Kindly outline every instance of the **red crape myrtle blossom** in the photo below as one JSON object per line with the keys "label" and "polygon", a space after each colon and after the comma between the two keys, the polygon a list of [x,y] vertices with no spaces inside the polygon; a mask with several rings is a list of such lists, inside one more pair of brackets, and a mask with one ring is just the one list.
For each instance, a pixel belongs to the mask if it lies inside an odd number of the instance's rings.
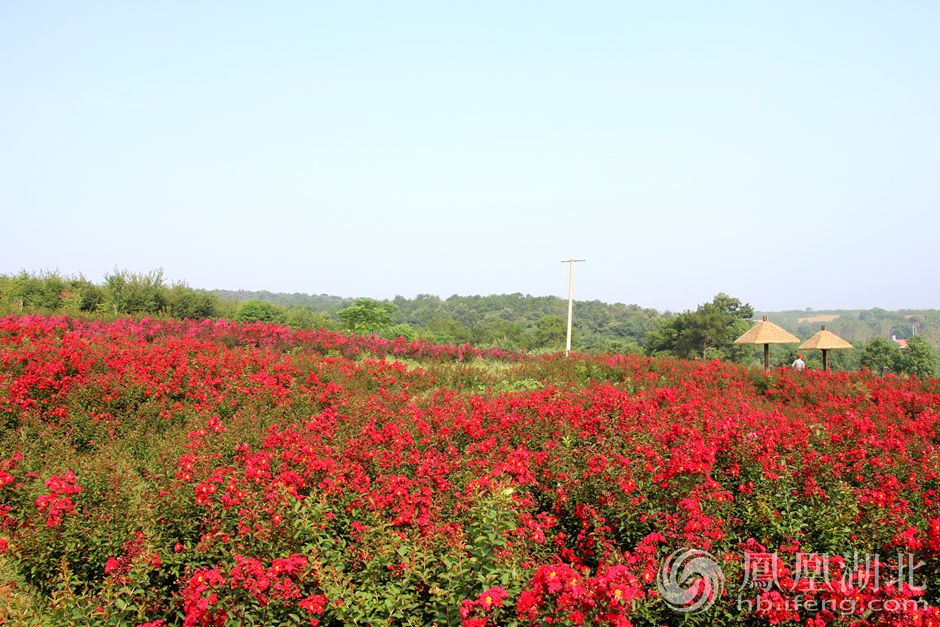
{"label": "red crape myrtle blossom", "polygon": [[218,602],[218,595],[214,589],[225,584],[225,580],[218,570],[201,568],[196,570],[189,579],[182,593],[182,601],[185,618],[183,623],[185,627],[208,625],[224,625],[227,617],[227,612],[217,608]]}
{"label": "red crape myrtle blossom", "polygon": [[39,497],[36,501],[36,507],[39,513],[45,516],[45,526],[50,527],[55,527],[61,524],[65,515],[74,511],[74,504],[69,495],[73,495],[82,492],[83,488],[77,484],[77,480],[73,472],[69,471],[61,475],[53,475],[44,483],[50,492]]}
{"label": "red crape myrtle blossom", "polygon": [[584,576],[576,570],[563,563],[544,565],[537,570],[527,590],[523,591],[517,605],[519,618],[533,621],[541,617],[544,613],[555,619],[566,617],[575,622],[583,622],[581,608],[588,601],[589,589],[585,587]]}
{"label": "red crape myrtle blossom", "polygon": [[297,608],[309,617],[307,622],[312,625],[318,624],[317,616],[323,613],[328,601],[324,595],[308,591],[312,584],[316,586],[316,576],[310,571],[308,558],[298,554],[273,559],[269,562],[235,553],[234,564],[226,574],[219,569],[198,569],[187,579],[183,597],[183,608],[186,624],[194,625],[215,624],[229,620],[239,620],[244,611],[239,600],[246,594],[260,609],[275,606],[286,608]]}
{"label": "red crape myrtle blossom", "polygon": [[[633,603],[648,596],[642,581],[627,564],[603,566],[592,576],[586,567],[581,572],[561,563],[541,566],[527,588],[520,594],[517,606],[518,618],[529,624],[568,622],[576,624],[601,624],[627,626],[632,624],[629,619]],[[635,568],[641,561],[631,560]]]}
{"label": "red crape myrtle blossom", "polygon": [[931,551],[934,555],[940,556],[940,516],[929,520],[927,531],[927,549]]}
{"label": "red crape myrtle blossom", "polygon": [[145,564],[146,568],[154,570],[159,570],[163,564],[159,554],[149,551],[149,544],[141,531],[135,531],[125,543],[121,552],[116,556],[109,557],[104,566],[104,573],[121,582],[127,582],[130,571],[138,564]]}
{"label": "red crape myrtle blossom", "polygon": [[[12,473],[23,459],[23,455],[19,452],[15,452],[11,457],[4,460],[0,460],[0,496],[4,495],[4,490],[10,492],[15,488],[16,478]],[[11,505],[0,504],[0,530],[8,526],[15,526],[16,520],[12,518],[8,515],[11,509]],[[6,539],[0,538],[0,554],[6,552],[8,545]]]}
{"label": "red crape myrtle blossom", "polygon": [[14,475],[9,472],[15,469],[18,464],[23,460],[23,454],[16,452],[9,458],[4,460],[0,460],[0,490],[5,486],[13,484],[15,480]]}
{"label": "red crape myrtle blossom", "polygon": [[[0,317],[0,503],[0,554],[53,624],[118,621],[127,624],[504,624],[665,625],[683,619],[659,594],[656,577],[667,556],[680,549],[707,551],[719,562],[727,583],[698,623],[834,625],[926,625],[937,622],[940,568],[940,382],[860,373],[753,371],[733,364],[620,355],[528,356],[516,353],[228,321],[120,320],[108,322],[37,316]],[[782,565],[768,588],[747,592],[752,609],[737,607],[738,588],[754,555],[776,555]],[[797,598],[859,608],[844,612],[795,606]],[[881,556],[861,566],[851,561],[851,553]],[[883,585],[870,584],[877,569]]]}
{"label": "red crape myrtle blossom", "polygon": [[507,596],[507,591],[501,587],[495,586],[481,593],[473,600],[464,600],[461,605],[460,614],[462,625],[469,627],[482,627],[489,624],[496,624],[494,614],[502,605]]}

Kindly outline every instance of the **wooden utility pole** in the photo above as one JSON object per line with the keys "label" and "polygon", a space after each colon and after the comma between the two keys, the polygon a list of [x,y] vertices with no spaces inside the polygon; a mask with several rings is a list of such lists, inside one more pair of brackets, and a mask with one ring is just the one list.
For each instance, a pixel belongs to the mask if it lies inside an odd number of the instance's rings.
{"label": "wooden utility pole", "polygon": [[573,264],[577,262],[583,262],[587,260],[570,258],[567,260],[562,260],[562,263],[569,263],[569,284],[568,307],[567,333],[565,354],[566,358],[569,354],[571,349],[572,327],[573,307]]}

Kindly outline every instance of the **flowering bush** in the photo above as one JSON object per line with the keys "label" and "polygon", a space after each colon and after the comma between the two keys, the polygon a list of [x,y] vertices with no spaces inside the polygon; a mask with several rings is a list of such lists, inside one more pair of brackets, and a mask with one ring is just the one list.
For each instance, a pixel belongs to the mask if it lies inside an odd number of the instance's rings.
{"label": "flowering bush", "polygon": [[[572,624],[663,625],[686,618],[664,600],[656,575],[673,550],[695,547],[717,557],[728,583],[693,624],[940,625],[940,381],[846,373],[758,372],[723,363],[622,356],[537,356],[280,327],[215,321],[82,321],[59,317],[0,318],[0,572],[9,581],[0,592],[0,622],[163,625],[284,624]],[[740,598],[739,586],[758,555],[781,559],[774,586]],[[864,585],[846,554],[877,554],[885,585]],[[914,578],[892,581],[910,559]],[[796,598],[817,600],[824,608],[790,603]],[[809,569],[828,577],[807,580]],[[712,590],[696,579],[692,589]]]}

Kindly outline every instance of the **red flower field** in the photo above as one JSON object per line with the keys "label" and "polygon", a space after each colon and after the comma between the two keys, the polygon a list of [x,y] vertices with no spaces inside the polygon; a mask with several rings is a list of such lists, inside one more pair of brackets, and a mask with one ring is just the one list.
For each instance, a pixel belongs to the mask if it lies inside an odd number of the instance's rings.
{"label": "red flower field", "polygon": [[[214,625],[414,625],[667,624],[940,625],[940,380],[880,378],[869,373],[759,372],[729,364],[622,356],[539,356],[217,321],[128,320],[100,322],[54,317],[6,317],[0,321],[0,618],[9,624]],[[720,579],[698,567],[669,571],[690,549],[721,572]],[[664,573],[683,589],[677,598]]]}

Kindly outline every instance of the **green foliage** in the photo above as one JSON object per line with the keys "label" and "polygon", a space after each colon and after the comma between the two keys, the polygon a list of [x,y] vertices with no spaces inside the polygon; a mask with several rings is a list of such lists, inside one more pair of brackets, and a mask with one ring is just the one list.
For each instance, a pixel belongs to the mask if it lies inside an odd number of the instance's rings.
{"label": "green foliage", "polygon": [[702,304],[694,311],[685,312],[663,322],[657,330],[648,336],[646,343],[651,353],[664,354],[687,358],[694,357],[728,359],[740,357],[740,350],[735,347],[732,341],[747,328],[746,320],[754,315],[753,308],[736,298],[720,293],[709,303]]}
{"label": "green foliage", "polygon": [[[518,294],[479,296],[452,296],[445,300],[433,295],[421,294],[411,300],[400,296],[393,299],[398,308],[396,321],[410,324],[424,338],[434,342],[459,343],[468,342],[475,345],[549,352],[561,350],[564,346],[567,305],[566,299],[550,296],[540,297]],[[595,301],[576,301],[573,324],[574,349],[580,351],[636,352],[646,334],[654,328],[662,316],[659,312],[634,305],[612,304]]]}
{"label": "green foliage", "polygon": [[307,307],[299,306],[287,306],[285,313],[285,324],[293,328],[302,329],[317,329],[324,328],[332,330],[338,330],[338,325],[324,314],[320,312],[316,312]]}
{"label": "green foliage", "polygon": [[547,350],[563,350],[566,337],[566,320],[559,316],[542,316],[539,320],[534,330],[533,335],[532,348]]}
{"label": "green foliage", "polygon": [[55,311],[71,314],[96,311],[103,298],[103,290],[81,276],[75,277],[62,276],[56,273],[33,274],[22,271],[15,275],[0,275],[0,306],[7,311],[19,312],[24,311],[48,312]]}
{"label": "green foliage", "polygon": [[265,290],[258,291],[242,290],[212,290],[214,294],[223,302],[242,302],[250,300],[259,300],[287,307],[305,308],[322,313],[329,317],[334,315],[341,309],[352,303],[354,299],[324,294],[276,293]]}
{"label": "green foliage", "polygon": [[339,317],[346,329],[359,334],[379,333],[392,323],[392,317],[397,308],[393,303],[366,298],[358,298],[354,304],[338,312]]}
{"label": "green foliage", "polygon": [[925,339],[919,336],[913,336],[908,339],[907,349],[903,351],[900,363],[902,371],[924,379],[938,376],[938,359],[936,351],[929,345]]}
{"label": "green foliage", "polygon": [[887,373],[892,372],[899,372],[901,365],[901,356],[897,345],[891,341],[879,336],[872,339],[865,347],[861,359],[861,365],[882,376]]}
{"label": "green foliage", "polygon": [[77,296],[77,301],[78,310],[82,312],[93,312],[98,311],[105,298],[105,294],[103,288],[92,283],[83,277],[78,278],[70,281],[70,294]]}
{"label": "green foliage", "polygon": [[388,327],[385,331],[383,335],[392,339],[400,337],[404,338],[405,340],[412,341],[417,339],[418,335],[416,330],[405,322],[404,324],[398,324]]}
{"label": "green foliage", "polygon": [[184,283],[176,283],[169,290],[166,296],[167,310],[170,315],[176,318],[185,318],[198,319],[209,318],[218,314],[218,299],[213,293],[195,290],[189,287]]}
{"label": "green foliage", "polygon": [[130,314],[153,313],[161,311],[167,303],[168,298],[162,268],[143,274],[137,274],[124,270],[117,270],[105,276],[104,285],[104,298],[100,308],[118,314]]}
{"label": "green foliage", "polygon": [[102,286],[98,286],[82,276],[68,277],[50,273],[34,275],[24,271],[12,277],[0,276],[0,303],[13,310],[58,311],[69,314],[104,312],[119,315],[168,315],[179,318],[205,318],[219,315],[220,304],[217,296],[209,292],[192,289],[182,282],[169,286],[165,283],[162,269],[143,274],[138,274],[123,270],[116,270],[106,276]]}
{"label": "green foliage", "polygon": [[21,308],[32,308],[46,310],[57,310],[61,303],[60,299],[61,295],[68,287],[66,281],[56,274],[33,275],[22,271],[12,279],[10,289],[11,300]]}
{"label": "green foliage", "polygon": [[441,316],[430,319],[424,327],[425,332],[424,337],[429,340],[436,343],[447,343],[460,344],[469,342],[472,339],[470,330],[463,326],[459,321]]}
{"label": "green foliage", "polygon": [[240,304],[235,315],[235,319],[240,322],[259,322],[277,324],[284,324],[286,320],[286,316],[284,310],[280,307],[271,303],[255,300],[244,302]]}
{"label": "green foliage", "polygon": [[479,341],[475,337],[473,343],[480,346],[505,348],[511,350],[520,350],[528,347],[529,343],[526,337],[524,327],[518,323],[499,319],[489,323],[477,334]]}

